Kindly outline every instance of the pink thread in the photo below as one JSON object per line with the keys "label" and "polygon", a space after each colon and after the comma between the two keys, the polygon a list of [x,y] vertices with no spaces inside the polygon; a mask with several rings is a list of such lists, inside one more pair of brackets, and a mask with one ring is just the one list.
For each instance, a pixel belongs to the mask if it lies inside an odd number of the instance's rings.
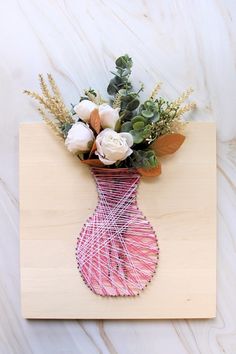
{"label": "pink thread", "polygon": [[97,207],[93,215],[88,219],[81,232],[77,242],[76,255],[78,266],[83,279],[88,287],[96,294],[104,296],[131,296],[138,295],[141,290],[149,283],[156,269],[159,251],[156,236],[152,227],[138,208],[136,198],[138,185],[140,177],[136,170],[130,169],[115,169],[93,168],[91,169],[95,179],[99,198]]}

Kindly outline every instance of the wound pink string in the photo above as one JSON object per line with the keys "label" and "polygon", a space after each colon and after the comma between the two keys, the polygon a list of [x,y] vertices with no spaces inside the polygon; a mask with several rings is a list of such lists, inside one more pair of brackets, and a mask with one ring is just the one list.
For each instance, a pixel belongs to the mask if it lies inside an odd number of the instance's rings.
{"label": "wound pink string", "polygon": [[81,232],[77,242],[76,253],[77,264],[83,279],[88,287],[96,294],[104,296],[131,296],[138,295],[143,288],[149,283],[156,269],[159,251],[157,244],[157,239],[154,230],[138,208],[136,198],[140,176],[135,170],[127,169],[114,169],[92,168],[92,172],[96,182],[99,200],[97,207],[93,215],[88,219]]}

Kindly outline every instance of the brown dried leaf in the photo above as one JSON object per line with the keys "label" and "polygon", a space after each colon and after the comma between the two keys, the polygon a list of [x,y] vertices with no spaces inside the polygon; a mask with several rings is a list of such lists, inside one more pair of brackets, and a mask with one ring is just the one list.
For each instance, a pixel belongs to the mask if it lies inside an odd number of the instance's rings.
{"label": "brown dried leaf", "polygon": [[81,160],[82,162],[90,166],[99,167],[101,167],[105,165],[98,159],[88,159],[86,160]]}
{"label": "brown dried leaf", "polygon": [[96,107],[92,112],[90,116],[90,124],[93,129],[94,129],[97,134],[99,134],[100,130],[101,130],[101,126],[100,117],[98,111],[98,110]]}
{"label": "brown dried leaf", "polygon": [[89,160],[92,155],[96,150],[96,142],[95,140],[90,151],[89,156]]}
{"label": "brown dried leaf", "polygon": [[158,166],[157,166],[153,168],[138,168],[137,170],[142,176],[151,177],[155,177],[160,175],[161,173],[161,165],[159,162]]}
{"label": "brown dried leaf", "polygon": [[151,146],[151,147],[155,152],[158,156],[162,156],[170,154],[172,154],[178,150],[183,143],[185,139],[185,136],[181,134],[174,133],[172,134],[166,134],[158,138]]}

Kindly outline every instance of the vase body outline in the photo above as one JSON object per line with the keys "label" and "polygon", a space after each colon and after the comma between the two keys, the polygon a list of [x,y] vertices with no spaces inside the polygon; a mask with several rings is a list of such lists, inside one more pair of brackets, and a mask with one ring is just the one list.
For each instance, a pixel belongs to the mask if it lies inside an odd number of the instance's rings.
{"label": "vase body outline", "polygon": [[138,207],[137,202],[137,190],[140,179],[139,173],[134,169],[117,169],[91,168],[92,173],[96,183],[98,195],[98,204],[93,214],[84,225],[77,240],[76,251],[77,266],[86,285],[96,294],[103,296],[134,296],[139,294],[148,284],[151,280],[156,270],[159,255],[159,251],[156,234],[151,225]]}

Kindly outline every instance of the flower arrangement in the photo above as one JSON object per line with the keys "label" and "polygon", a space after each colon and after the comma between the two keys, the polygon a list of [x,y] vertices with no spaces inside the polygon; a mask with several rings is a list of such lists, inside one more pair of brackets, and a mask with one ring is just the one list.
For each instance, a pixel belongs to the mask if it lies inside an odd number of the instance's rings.
{"label": "flower arrangement", "polygon": [[159,254],[159,250],[156,234],[151,225],[138,208],[136,195],[140,176],[158,176],[161,172],[161,166],[159,158],[164,155],[174,153],[184,142],[183,130],[185,123],[182,119],[183,114],[195,107],[195,103],[183,104],[191,93],[191,89],[184,92],[179,98],[172,102],[157,96],[161,86],[160,82],[156,85],[148,98],[140,103],[140,92],[144,89],[142,84],[138,91],[134,92],[130,78],[133,60],[127,55],[115,59],[116,71],[112,72],[113,76],[108,85],[107,92],[110,97],[105,100],[98,92],[91,88],[85,91],[79,102],[68,109],[52,76],[48,75],[49,86],[41,74],[39,77],[42,94],[29,91],[24,92],[38,101],[40,105],[38,109],[44,120],[63,141],[68,150],[79,158],[81,162],[90,166],[96,183],[99,196],[98,203],[94,213],[86,222],[80,233],[76,247],[76,254],[77,266],[86,285],[96,294],[103,296],[134,296],[147,286],[156,270]]}
{"label": "flower arrangement", "polygon": [[91,88],[86,90],[77,104],[73,105],[71,109],[67,108],[52,76],[48,74],[49,85],[47,85],[42,75],[39,76],[42,94],[25,90],[26,94],[37,100],[40,105],[38,109],[44,120],[63,140],[68,150],[77,156],[84,163],[91,166],[104,167],[112,169],[117,168],[134,168],[143,176],[158,176],[161,172],[160,156],[173,153],[181,146],[184,140],[183,129],[186,124],[182,118],[183,114],[195,107],[195,103],[182,105],[192,92],[192,89],[185,91],[179,98],[172,102],[157,96],[161,87],[161,82],[156,85],[150,95],[144,102],[140,102],[140,92],[144,89],[143,85],[135,93],[130,79],[133,62],[127,54],[115,59],[116,71],[112,72],[113,76],[108,85],[107,92],[110,97],[105,100],[98,92]]}

